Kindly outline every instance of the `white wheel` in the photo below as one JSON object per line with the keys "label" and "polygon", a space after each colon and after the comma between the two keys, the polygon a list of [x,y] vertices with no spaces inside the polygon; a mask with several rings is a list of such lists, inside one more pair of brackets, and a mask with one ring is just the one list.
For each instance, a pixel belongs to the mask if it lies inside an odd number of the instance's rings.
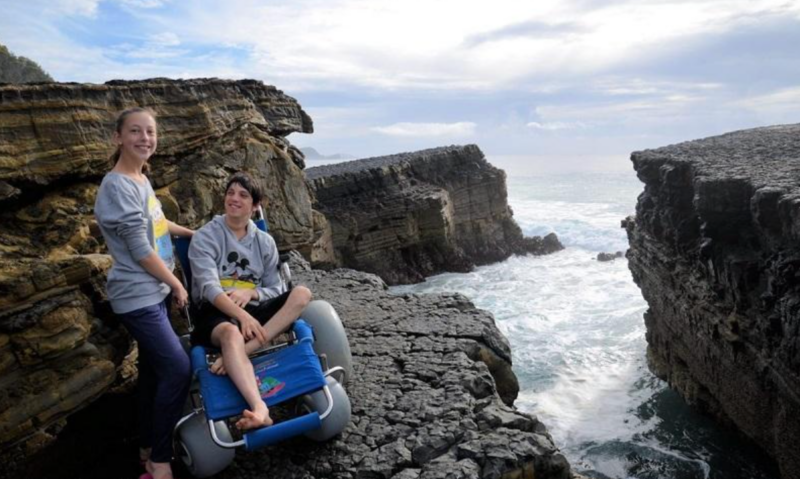
{"label": "white wheel", "polygon": [[353,370],[351,353],[345,330],[339,317],[334,308],[326,301],[316,300],[309,303],[300,317],[313,327],[315,340],[314,349],[317,354],[327,356],[327,368],[342,367],[345,372],[345,378],[340,381],[345,385],[352,378]]}
{"label": "white wheel", "polygon": [[[201,413],[193,416],[180,425],[177,432],[177,453],[191,474],[199,479],[211,476],[223,470],[234,460],[235,450],[223,448],[214,443],[210,433],[205,415]],[[227,442],[233,441],[230,432],[225,422],[216,422],[215,426],[218,437]]]}
{"label": "white wheel", "polygon": [[[332,396],[334,405],[332,410],[328,416],[322,420],[322,424],[319,429],[305,433],[306,436],[315,441],[321,442],[326,441],[341,433],[349,424],[351,415],[351,407],[349,399],[343,387],[333,377],[326,377],[328,387]],[[305,411],[315,411],[322,415],[327,410],[328,406],[328,401],[323,390],[309,394],[301,397],[301,408]]]}

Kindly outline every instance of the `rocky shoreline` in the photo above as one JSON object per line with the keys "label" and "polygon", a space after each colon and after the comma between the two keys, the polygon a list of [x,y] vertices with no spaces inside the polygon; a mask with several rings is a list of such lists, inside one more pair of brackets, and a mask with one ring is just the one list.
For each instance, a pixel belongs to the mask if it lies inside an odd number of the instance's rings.
{"label": "rocky shoreline", "polygon": [[[254,81],[156,79],[99,85],[49,84],[0,86],[0,222],[0,443],[1,477],[104,477],[136,474],[138,466],[119,456],[121,450],[135,454],[130,407],[135,380],[135,348],[111,312],[104,294],[105,273],[111,265],[90,211],[112,147],[110,141],[116,111],[135,104],[155,109],[159,119],[159,152],[151,158],[151,181],[169,219],[197,228],[219,210],[221,184],[232,171],[245,169],[266,186],[265,204],[271,232],[282,251],[297,250],[314,264],[337,266],[331,228],[303,174],[303,156],[285,137],[292,132],[312,132],[312,122],[295,100],[270,86]],[[570,468],[539,421],[512,408],[518,388],[511,366],[509,346],[489,314],[476,309],[461,295],[390,297],[378,276],[338,269],[328,273],[310,269],[297,257],[298,281],[308,284],[319,298],[329,300],[340,312],[352,341],[356,371],[350,394],[354,407],[354,421],[339,439],[322,446],[300,440],[245,456],[219,477],[384,477],[450,477],[571,478]],[[477,147],[469,146],[432,163],[423,158],[403,163],[402,170],[416,164],[445,179],[459,176],[443,170],[462,154],[494,178],[489,186],[503,189],[484,212],[474,200],[465,224],[456,213],[444,231],[457,236],[472,235],[472,246],[456,245],[474,256],[463,256],[464,265],[482,255],[489,259],[495,246],[506,256],[516,248],[507,235],[515,226],[505,199],[505,175],[487,165]],[[440,199],[458,193],[438,185]],[[418,182],[407,170],[403,181]]]}
{"label": "rocky shoreline", "polygon": [[625,221],[630,243],[629,267],[649,306],[646,316],[649,367],[693,404],[741,430],[777,461],[783,478],[800,477],[800,348],[800,282],[800,181],[800,125],[787,125],[748,130],[632,154],[636,174],[646,187],[637,204],[636,217]]}
{"label": "rocky shoreline", "polygon": [[[353,410],[352,423],[339,438],[321,445],[302,438],[255,452],[239,452],[234,464],[215,478],[258,478],[267,473],[275,478],[439,478],[452,477],[564,479],[574,477],[565,458],[554,445],[544,425],[533,416],[518,411],[511,405],[519,389],[511,368],[509,343],[496,327],[490,314],[476,308],[462,295],[389,295],[385,283],[375,275],[342,269],[327,272],[313,269],[298,255],[291,259],[295,282],[309,286],[317,297],[333,304],[345,324],[353,352],[354,376],[347,387]],[[55,448],[66,462],[58,465],[28,464],[25,477],[51,478],[64,477],[104,478],[113,473],[134,476],[139,466],[132,461],[115,466],[103,458],[87,464],[87,458],[68,457],[69,445],[57,444]],[[82,451],[121,456],[115,449],[127,448],[127,455],[135,456],[135,422],[114,420],[117,436],[128,434],[128,438],[88,437],[72,430],[69,439],[80,438]],[[134,407],[129,395],[117,395],[117,407]],[[45,451],[39,456],[46,460],[49,454]]]}

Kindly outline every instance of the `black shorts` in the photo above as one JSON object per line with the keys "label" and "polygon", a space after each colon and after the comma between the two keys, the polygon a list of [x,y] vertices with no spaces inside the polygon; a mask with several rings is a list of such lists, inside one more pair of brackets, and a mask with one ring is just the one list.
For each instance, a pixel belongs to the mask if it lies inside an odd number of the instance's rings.
{"label": "black shorts", "polygon": [[[191,341],[193,345],[200,345],[210,347],[215,347],[211,342],[211,334],[218,325],[227,322],[240,326],[237,322],[224,313],[220,311],[211,303],[204,301],[200,307],[192,307],[190,312],[194,325],[194,329],[191,334]],[[256,305],[247,305],[244,309],[263,325],[269,321],[284,305],[289,297],[290,290],[278,296],[264,301]]]}

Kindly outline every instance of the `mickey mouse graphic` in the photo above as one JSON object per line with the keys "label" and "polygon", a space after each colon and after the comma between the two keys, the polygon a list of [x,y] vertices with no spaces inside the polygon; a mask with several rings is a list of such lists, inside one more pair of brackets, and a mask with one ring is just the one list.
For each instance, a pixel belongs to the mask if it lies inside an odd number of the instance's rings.
{"label": "mickey mouse graphic", "polygon": [[[250,264],[249,258],[243,257],[240,259],[239,255],[235,250],[227,254],[228,266],[222,266],[222,271],[228,276],[236,281],[245,281],[255,283],[256,279],[255,275],[247,269]],[[233,272],[228,273],[229,270]]]}

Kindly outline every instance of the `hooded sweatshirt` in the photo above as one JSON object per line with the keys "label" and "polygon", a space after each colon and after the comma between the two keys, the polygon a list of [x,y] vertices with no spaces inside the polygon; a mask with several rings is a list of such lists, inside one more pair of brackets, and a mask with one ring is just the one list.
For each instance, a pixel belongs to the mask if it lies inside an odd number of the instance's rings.
{"label": "hooded sweatshirt", "polygon": [[217,295],[232,289],[257,289],[258,299],[251,302],[256,304],[279,295],[283,287],[277,270],[279,256],[275,242],[269,234],[258,229],[253,221],[249,222],[245,236],[240,241],[226,224],[224,215],[218,215],[194,234],[188,252],[192,273],[192,300],[197,304],[206,301],[213,303]]}

